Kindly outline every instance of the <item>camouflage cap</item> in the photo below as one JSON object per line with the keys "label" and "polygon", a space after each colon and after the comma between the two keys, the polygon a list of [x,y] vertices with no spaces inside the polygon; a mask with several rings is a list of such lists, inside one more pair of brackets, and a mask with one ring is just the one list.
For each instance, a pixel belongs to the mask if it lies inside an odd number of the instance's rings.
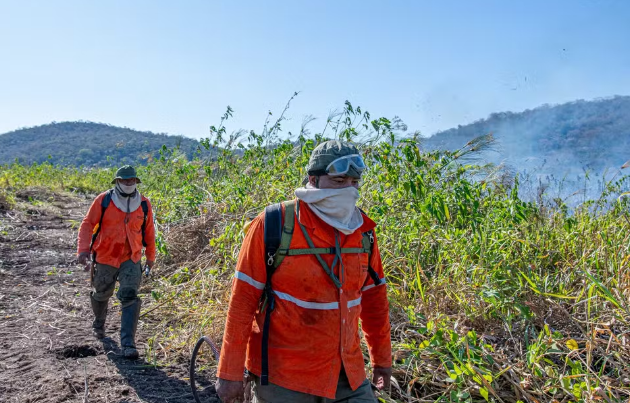
{"label": "camouflage cap", "polygon": [[112,184],[116,184],[116,179],[127,179],[136,178],[138,183],[141,183],[140,179],[137,176],[135,168],[130,165],[126,165],[121,167],[117,170],[115,178],[113,179]]}
{"label": "camouflage cap", "polygon": [[[307,167],[307,171],[308,175],[314,175],[319,176],[327,174],[326,169],[332,162],[341,157],[354,154],[359,154],[358,149],[352,144],[335,140],[331,140],[319,144],[313,151],[310,157]],[[361,178],[361,172],[358,171],[351,166],[349,171],[345,175],[356,178]]]}

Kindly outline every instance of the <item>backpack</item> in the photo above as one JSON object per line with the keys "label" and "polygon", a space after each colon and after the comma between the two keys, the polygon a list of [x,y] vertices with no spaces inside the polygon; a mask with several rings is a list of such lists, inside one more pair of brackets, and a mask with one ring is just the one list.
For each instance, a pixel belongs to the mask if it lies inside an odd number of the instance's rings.
{"label": "backpack", "polygon": [[[101,217],[99,223],[93,232],[90,247],[90,251],[92,254],[92,259],[95,264],[96,262],[96,254],[93,250],[93,246],[99,234],[102,227],[103,218],[106,210],[110,204],[112,196],[114,189],[109,189],[105,194],[101,202],[101,209],[102,207]],[[144,216],[142,225],[141,229],[142,235],[142,242],[143,248],[147,246],[145,239],[145,233],[146,223],[148,212],[148,205],[145,199],[141,201],[141,206]]]}
{"label": "backpack", "polygon": [[[313,254],[338,288],[342,285],[332,272],[338,257],[338,253],[368,253],[368,273],[375,285],[380,285],[382,281],[369,263],[371,257],[374,241],[373,229],[363,234],[362,247],[358,248],[315,248],[313,243],[305,228],[298,222],[310,247],[306,249],[290,249],[291,240],[295,226],[295,211],[299,212],[299,205],[296,200],[287,201],[265,207],[264,239],[266,262],[266,282],[261,301],[260,313],[266,309],[262,338],[262,362],[261,385],[268,385],[268,344],[270,319],[275,303],[275,299],[271,281],[273,274],[286,256]],[[336,254],[335,260],[330,268],[321,257],[320,254]],[[282,216],[282,203],[285,207],[284,220]]]}

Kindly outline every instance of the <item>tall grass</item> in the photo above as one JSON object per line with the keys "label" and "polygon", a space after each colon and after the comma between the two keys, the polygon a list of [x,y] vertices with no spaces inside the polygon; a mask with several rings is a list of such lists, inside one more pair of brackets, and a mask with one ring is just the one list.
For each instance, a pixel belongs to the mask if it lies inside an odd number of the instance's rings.
{"label": "tall grass", "polygon": [[[627,176],[607,184],[601,198],[583,204],[572,211],[558,199],[552,205],[520,199],[518,178],[501,169],[482,165],[478,152],[493,145],[493,136],[480,136],[454,152],[423,151],[421,137],[399,135],[400,123],[383,118],[373,120],[368,113],[347,103],[343,112],[329,116],[321,132],[312,135],[305,126],[299,134],[279,140],[284,114],[274,122],[267,122],[262,134],[238,132],[227,136],[225,126],[232,113],[230,108],[203,144],[220,152],[210,161],[188,161],[175,150],[163,150],[162,157],[138,169],[143,182],[141,190],[152,199],[158,223],[161,271],[150,292],[153,303],[145,312],[156,333],[149,341],[149,356],[157,362],[186,358],[195,339],[203,333],[220,340],[228,297],[228,290],[246,223],[269,203],[290,199],[306,174],[304,168],[312,149],[327,137],[357,142],[370,167],[360,188],[362,206],[378,224],[377,233],[388,280],[397,382],[391,392],[382,396],[385,401],[417,402],[424,401],[457,402],[487,401],[508,402],[561,402],[626,401],[630,395],[630,275],[628,271],[630,226],[627,198],[617,198],[627,187]],[[49,164],[22,166],[15,164],[0,168],[0,183],[6,195],[18,188],[35,185],[93,194],[107,188],[115,170],[90,170],[54,167]]]}

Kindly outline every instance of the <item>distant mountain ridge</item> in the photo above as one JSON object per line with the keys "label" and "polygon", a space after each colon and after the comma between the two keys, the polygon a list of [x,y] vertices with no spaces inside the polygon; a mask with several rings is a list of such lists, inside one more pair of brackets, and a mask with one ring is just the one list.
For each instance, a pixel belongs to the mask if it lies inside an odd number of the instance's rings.
{"label": "distant mountain ridge", "polygon": [[[553,175],[557,177],[583,175],[585,168],[597,174],[608,168],[618,168],[630,158],[630,96],[617,96],[609,98],[587,101],[581,100],[553,106],[545,105],[521,112],[503,112],[491,114],[488,118],[438,133],[424,140],[424,146],[428,149],[458,149],[477,136],[493,133],[498,141],[497,152],[483,155],[487,160],[497,163],[504,162],[519,172],[527,171],[539,175]],[[49,161],[53,164],[95,166],[114,166],[126,163],[143,163],[158,156],[163,145],[169,148],[177,147],[190,159],[201,149],[203,157],[210,155],[197,140],[181,136],[174,136],[130,129],[99,123],[79,121],[56,123],[21,129],[0,135],[0,164],[6,164],[18,160],[22,163]]]}
{"label": "distant mountain ridge", "polygon": [[159,151],[164,144],[169,148],[177,147],[191,159],[198,149],[205,151],[201,155],[209,155],[197,140],[181,136],[168,135],[130,129],[99,123],[78,121],[55,123],[20,129],[0,135],[0,165],[16,161],[28,164],[35,162],[39,163],[49,161],[54,164],[68,165],[101,166],[121,165],[127,163],[141,163],[159,156]]}
{"label": "distant mountain ridge", "polygon": [[486,153],[486,158],[494,163],[504,162],[520,172],[525,171],[534,172],[540,175],[568,176],[583,175],[586,169],[598,174],[607,169],[617,169],[630,158],[630,96],[617,96],[589,101],[581,100],[553,106],[545,105],[518,113],[510,112],[493,113],[487,118],[462,126],[437,133],[425,141],[425,147],[432,149],[457,149],[476,136],[493,133],[498,141],[497,153]]}

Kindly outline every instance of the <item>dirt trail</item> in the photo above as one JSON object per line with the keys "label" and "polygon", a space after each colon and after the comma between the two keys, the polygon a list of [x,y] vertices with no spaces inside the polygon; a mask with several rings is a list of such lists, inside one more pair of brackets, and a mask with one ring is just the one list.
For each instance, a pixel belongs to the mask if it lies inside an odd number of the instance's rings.
{"label": "dirt trail", "polygon": [[[157,368],[148,364],[143,358],[151,325],[141,317],[137,338],[141,359],[133,361],[120,357],[119,340],[120,309],[111,300],[107,324],[107,337],[100,342],[91,335],[92,314],[89,304],[89,276],[76,265],[75,249],[78,226],[89,205],[89,200],[37,190],[21,192],[18,196],[26,208],[8,212],[0,210],[0,402],[138,402],[167,403],[194,402],[189,386],[187,363]],[[203,402],[218,402],[210,387],[202,398]]]}

